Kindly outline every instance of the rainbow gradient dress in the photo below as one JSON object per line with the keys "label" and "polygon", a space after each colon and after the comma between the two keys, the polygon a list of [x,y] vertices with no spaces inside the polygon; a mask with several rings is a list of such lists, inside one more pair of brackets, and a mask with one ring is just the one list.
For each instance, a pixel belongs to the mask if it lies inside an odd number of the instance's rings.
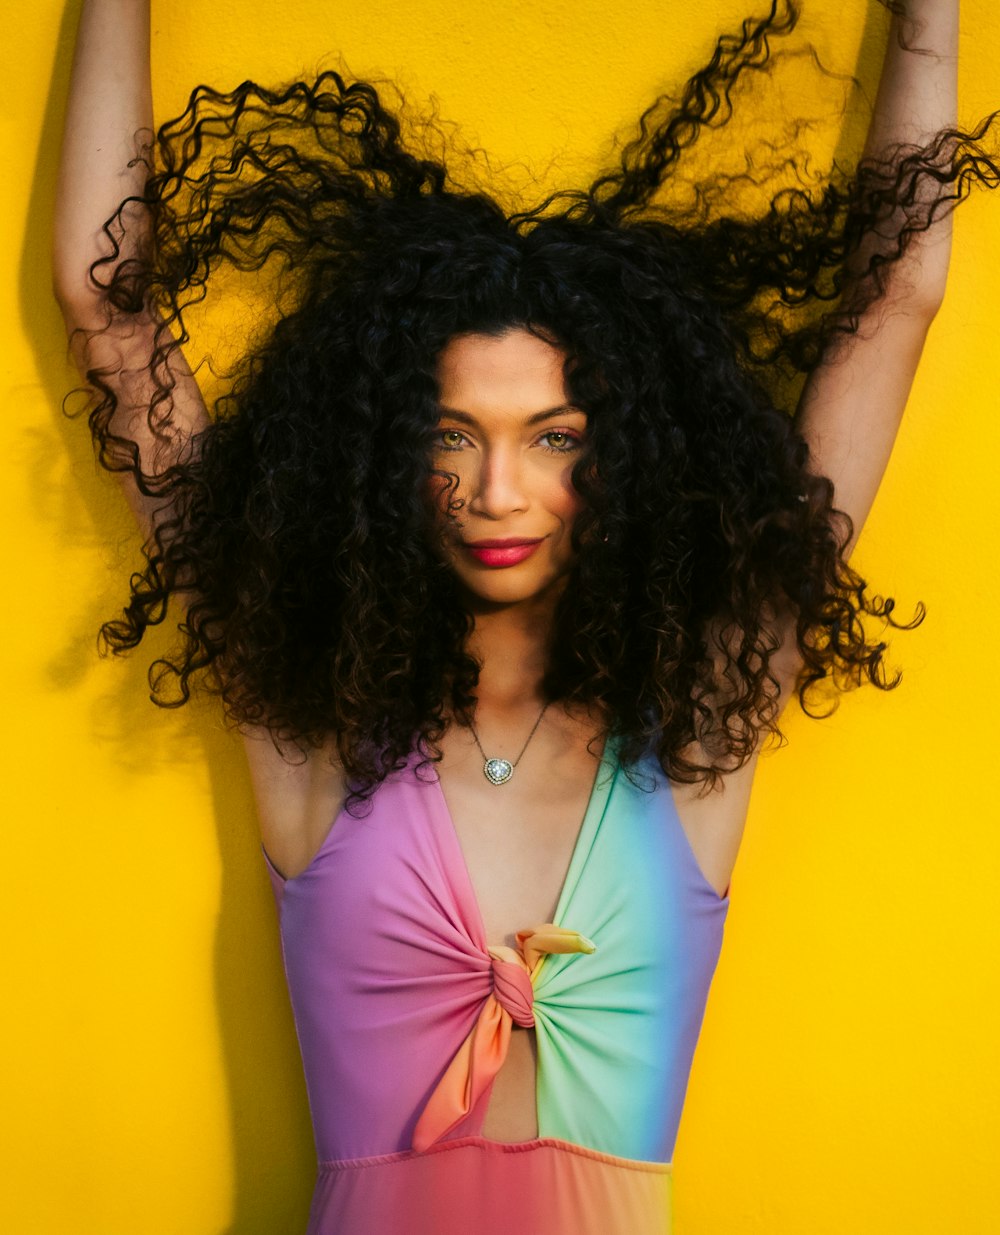
{"label": "rainbow gradient dress", "polygon": [[[719,897],[700,870],[678,818],[670,786],[651,758],[626,776],[611,739],[598,773],[552,922],[521,930],[517,948],[489,947],[462,851],[433,766],[419,769],[416,757],[379,787],[364,818],[341,813],[308,869],[287,881],[269,864],[278,905],[284,962],[303,1061],[320,1165],[307,1235],[663,1235],[671,1230],[672,1155],[693,1056],[721,946],[729,896]],[[535,1026],[537,1046],[537,1138],[516,1144],[488,1140],[481,1133],[493,1079],[503,1062],[513,1023]]]}

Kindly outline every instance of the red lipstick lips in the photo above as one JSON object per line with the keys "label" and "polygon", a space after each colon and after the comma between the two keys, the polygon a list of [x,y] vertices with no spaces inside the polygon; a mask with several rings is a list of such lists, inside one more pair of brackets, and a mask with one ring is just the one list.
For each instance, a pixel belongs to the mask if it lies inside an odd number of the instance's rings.
{"label": "red lipstick lips", "polygon": [[475,542],[463,542],[464,548],[481,563],[489,567],[506,567],[515,565],[523,561],[533,553],[543,539],[508,538],[504,539],[486,539]]}

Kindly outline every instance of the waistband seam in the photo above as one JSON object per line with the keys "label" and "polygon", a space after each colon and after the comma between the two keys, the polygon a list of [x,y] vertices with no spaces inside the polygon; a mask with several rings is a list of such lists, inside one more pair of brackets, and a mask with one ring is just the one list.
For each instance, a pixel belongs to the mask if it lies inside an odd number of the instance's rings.
{"label": "waistband seam", "polygon": [[622,1169],[642,1172],[668,1175],[672,1174],[672,1164],[621,1157],[552,1137],[537,1138],[523,1142],[501,1142],[474,1135],[437,1143],[423,1151],[405,1150],[350,1159],[338,1159],[319,1162],[317,1171],[321,1174],[422,1160],[441,1153],[463,1148],[475,1148],[489,1153],[505,1155],[529,1152],[550,1148]]}

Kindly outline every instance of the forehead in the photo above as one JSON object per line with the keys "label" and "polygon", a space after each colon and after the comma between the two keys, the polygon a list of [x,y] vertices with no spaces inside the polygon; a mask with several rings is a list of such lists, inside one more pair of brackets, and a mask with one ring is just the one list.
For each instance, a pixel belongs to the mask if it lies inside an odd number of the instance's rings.
{"label": "forehead", "polygon": [[523,329],[513,329],[498,337],[479,334],[460,335],[450,340],[439,356],[437,370],[440,402],[448,407],[471,412],[484,412],[501,410],[530,412],[563,403],[568,398],[563,369],[565,355],[563,351]]}

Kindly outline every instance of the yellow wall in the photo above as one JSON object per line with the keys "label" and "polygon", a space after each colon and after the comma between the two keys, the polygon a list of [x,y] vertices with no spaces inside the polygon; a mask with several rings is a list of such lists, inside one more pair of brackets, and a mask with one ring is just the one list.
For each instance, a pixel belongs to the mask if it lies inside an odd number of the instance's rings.
{"label": "yellow wall", "polygon": [[[13,278],[2,299],[4,610],[4,942],[0,1229],[66,1235],[282,1235],[303,1230],[312,1171],[308,1118],[242,753],[207,705],[167,714],[146,703],[144,657],[110,663],[95,656],[94,631],[117,607],[138,544],[114,485],[93,465],[84,427],[61,418],[58,398],[72,380],[49,287],[47,251],[57,142],[77,1],[11,4],[4,18],[3,236]],[[995,1229],[998,1093],[996,702],[995,461],[999,456],[995,334],[1000,316],[1000,201],[983,198],[961,211],[949,298],[931,337],[898,448],[857,556],[863,569],[903,602],[927,601],[926,625],[895,643],[907,680],[893,696],[853,695],[827,724],[789,719],[790,746],[764,763],[737,872],[724,954],[710,1001],[675,1159],[679,1235],[984,1234]],[[701,63],[719,19],[741,16],[741,2],[697,6],[662,0],[547,0],[505,6],[416,0],[371,5],[167,0],[154,4],[156,100],[160,116],[179,110],[193,82],[291,78],[339,47],[355,73],[397,75],[416,101],[436,92],[441,110],[504,162],[520,160],[552,184],[596,165],[596,156],[659,87]],[[966,120],[1000,103],[998,17],[990,0],[964,0],[962,100]],[[884,24],[874,4],[810,2],[810,27],[838,65],[852,67],[868,20],[868,50]]]}

